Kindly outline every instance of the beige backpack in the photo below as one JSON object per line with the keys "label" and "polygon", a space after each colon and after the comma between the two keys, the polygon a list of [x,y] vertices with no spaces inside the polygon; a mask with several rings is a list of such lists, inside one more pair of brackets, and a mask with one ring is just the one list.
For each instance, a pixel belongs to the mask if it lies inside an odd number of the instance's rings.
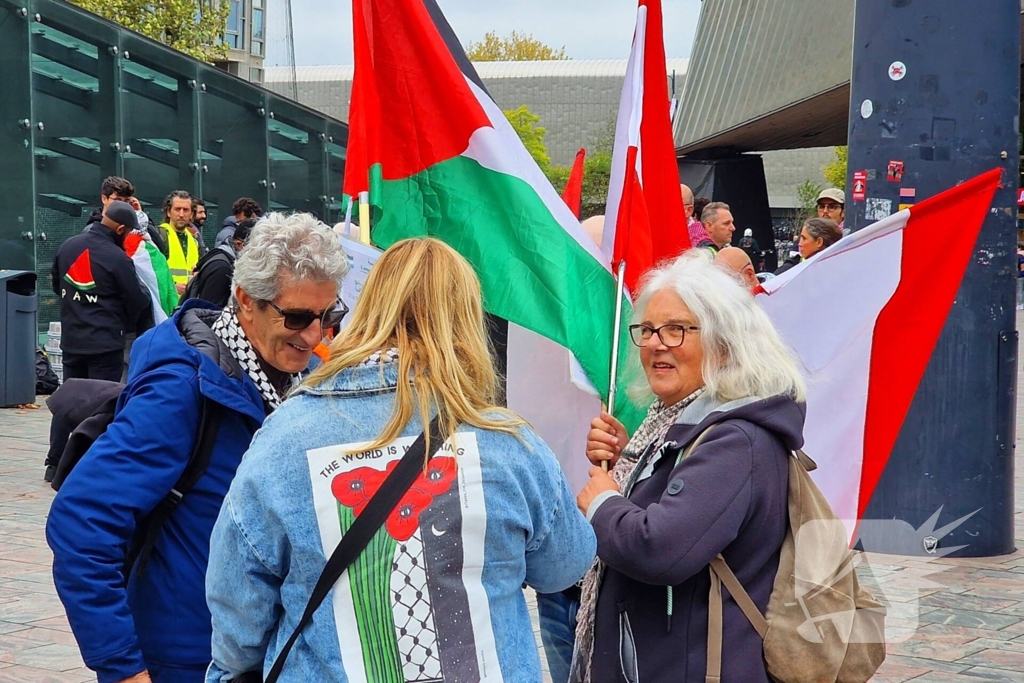
{"label": "beige backpack", "polygon": [[[722,655],[723,584],[761,637],[769,676],[781,683],[811,682],[818,683],[863,683],[869,680],[885,659],[884,606],[860,586],[854,567],[845,528],[809,475],[817,466],[805,453],[797,451],[789,460],[788,491],[789,527],[782,545],[779,565],[766,615],[762,615],[720,554],[710,563],[711,585],[709,603],[707,665],[707,683],[720,683]],[[687,454],[702,441],[710,427],[687,450]]]}

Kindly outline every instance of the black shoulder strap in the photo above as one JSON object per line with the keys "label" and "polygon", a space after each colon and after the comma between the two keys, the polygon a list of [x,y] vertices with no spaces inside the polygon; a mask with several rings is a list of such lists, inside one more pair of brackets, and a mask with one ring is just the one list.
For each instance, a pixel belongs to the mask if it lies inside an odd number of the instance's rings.
{"label": "black shoulder strap", "polygon": [[204,396],[202,400],[202,406],[198,434],[185,469],[174,486],[148,518],[143,527],[136,536],[137,541],[129,551],[126,561],[124,573],[127,581],[137,560],[137,571],[142,572],[148,563],[152,551],[165,523],[184,496],[189,492],[208,469],[224,410],[222,405]]}
{"label": "black shoulder strap", "polygon": [[288,655],[298,637],[337,581],[352,562],[358,557],[423,470],[424,463],[436,453],[444,441],[439,429],[438,418],[430,422],[430,451],[426,452],[425,436],[423,432],[405,454],[393,472],[389,475],[341,540],[329,559],[314,588],[299,623],[278,655],[264,683],[275,683],[280,675]]}

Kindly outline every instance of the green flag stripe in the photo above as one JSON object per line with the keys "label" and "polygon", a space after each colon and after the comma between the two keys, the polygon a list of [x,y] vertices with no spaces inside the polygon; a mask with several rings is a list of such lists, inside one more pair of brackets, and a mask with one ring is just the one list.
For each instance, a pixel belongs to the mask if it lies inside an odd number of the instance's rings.
{"label": "green flag stripe", "polygon": [[[481,280],[486,310],[549,338],[573,352],[602,396],[607,397],[614,313],[615,288],[612,274],[603,267],[557,222],[530,184],[518,178],[486,169],[476,161],[462,156],[439,163],[410,178],[382,181],[382,215],[373,232],[374,242],[385,248],[402,239],[427,235],[442,239],[469,260]],[[638,413],[620,391],[615,412],[630,428],[638,425]],[[630,347],[625,319],[621,337],[618,387],[623,388],[623,373]]]}

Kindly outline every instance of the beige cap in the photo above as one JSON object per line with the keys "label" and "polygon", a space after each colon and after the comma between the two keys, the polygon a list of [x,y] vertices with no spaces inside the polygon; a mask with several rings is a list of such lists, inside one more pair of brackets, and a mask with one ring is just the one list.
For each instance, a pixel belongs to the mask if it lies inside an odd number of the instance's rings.
{"label": "beige cap", "polygon": [[828,188],[820,192],[816,201],[819,201],[823,199],[830,199],[840,204],[845,205],[845,194],[843,191],[836,188]]}

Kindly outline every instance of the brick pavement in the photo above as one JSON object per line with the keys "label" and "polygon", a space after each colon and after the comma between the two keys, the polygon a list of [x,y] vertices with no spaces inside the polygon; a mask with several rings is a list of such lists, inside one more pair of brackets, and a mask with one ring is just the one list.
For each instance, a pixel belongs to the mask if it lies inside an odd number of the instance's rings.
{"label": "brick pavement", "polygon": [[[44,521],[54,492],[41,480],[50,418],[44,406],[37,410],[0,410],[0,683],[77,683],[96,680],[83,665],[53,585],[50,570],[52,557],[44,538]],[[956,681],[1024,681],[1024,552],[993,558],[935,560],[943,571],[930,577],[936,584],[927,588],[887,592],[898,596],[890,606],[889,626],[910,631],[909,639],[888,646],[888,659],[873,680],[879,683],[944,683]],[[879,581],[905,576],[922,565],[920,560],[901,560],[877,556],[868,559]],[[1024,447],[1017,454],[1016,502],[1016,546],[1024,548]],[[1017,410],[1018,442],[1024,432],[1024,401],[1019,397]],[[530,598],[531,613],[536,631],[536,610]],[[917,620],[910,619],[916,601]],[[1024,378],[1019,371],[1020,386],[1024,389]]]}

